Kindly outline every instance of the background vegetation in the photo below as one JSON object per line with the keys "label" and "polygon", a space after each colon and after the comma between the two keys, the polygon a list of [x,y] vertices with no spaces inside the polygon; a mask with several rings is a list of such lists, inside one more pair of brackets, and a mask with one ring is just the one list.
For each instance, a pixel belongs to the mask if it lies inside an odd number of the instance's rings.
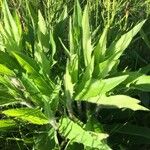
{"label": "background vegetation", "polygon": [[10,0],[12,1],[1,0],[0,3],[0,103],[0,149],[4,150],[8,150],[12,149],[17,150],[69,150],[78,149],[93,150],[98,149],[102,150],[108,149],[127,150],[129,149],[150,150],[150,87],[150,21],[149,17],[150,9],[150,0],[143,0],[59,0]]}

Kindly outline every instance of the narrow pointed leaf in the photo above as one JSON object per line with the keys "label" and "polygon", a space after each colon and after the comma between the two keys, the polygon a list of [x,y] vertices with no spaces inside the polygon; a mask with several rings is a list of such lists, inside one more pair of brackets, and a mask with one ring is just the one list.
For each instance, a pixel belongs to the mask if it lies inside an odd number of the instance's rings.
{"label": "narrow pointed leaf", "polygon": [[74,27],[78,27],[78,28],[82,26],[82,10],[80,4],[78,0],[75,1],[74,9],[73,20],[74,20],[73,25]]}
{"label": "narrow pointed leaf", "polygon": [[72,21],[70,17],[69,22],[69,37],[68,35],[69,41],[69,45],[70,53],[72,54],[76,53],[74,51],[74,39],[73,34]]}
{"label": "narrow pointed leaf", "polygon": [[128,46],[133,38],[140,30],[145,22],[145,20],[143,21],[138,24],[132,29],[128,32],[121,36],[119,40],[112,43],[108,49],[108,51],[107,51],[109,56],[112,55],[114,55],[116,53],[120,54],[119,55],[118,54],[116,59],[118,59],[123,52]]}
{"label": "narrow pointed leaf", "polygon": [[38,27],[40,32],[44,35],[46,34],[47,29],[46,28],[46,24],[44,19],[40,11],[38,11]]}
{"label": "narrow pointed leaf", "polygon": [[9,97],[0,97],[0,106],[4,106],[13,105],[21,102],[22,101],[15,99],[17,98]]}
{"label": "narrow pointed leaf", "polygon": [[95,63],[98,64],[104,60],[105,58],[106,49],[107,39],[108,26],[107,25],[104,29],[104,30],[101,36],[100,37],[100,38],[96,46],[93,51],[94,51]]}
{"label": "narrow pointed leaf", "polygon": [[5,28],[9,34],[10,35],[12,35],[13,36],[15,41],[18,42],[20,41],[20,36],[19,35],[18,28],[9,10],[8,5],[6,1],[7,0],[4,0],[2,9],[4,14],[4,20]]}
{"label": "narrow pointed leaf", "polygon": [[15,76],[15,73],[11,70],[5,66],[1,64],[0,65],[0,74],[5,75],[11,76]]}
{"label": "narrow pointed leaf", "polygon": [[146,75],[143,75],[139,77],[138,78],[131,82],[130,86],[136,89],[138,89],[142,91],[150,92],[150,76]]}
{"label": "narrow pointed leaf", "polygon": [[88,8],[87,6],[86,6],[83,13],[82,24],[82,34],[83,38],[82,36],[83,49],[83,53],[84,57],[85,65],[86,66],[90,63],[91,59],[92,48],[91,41],[90,28],[89,23]]}
{"label": "narrow pointed leaf", "polygon": [[20,53],[13,53],[13,54],[19,63],[22,67],[22,68],[26,70],[26,72],[31,76],[29,77],[33,79],[32,80],[36,85],[42,93],[49,95],[49,92],[52,91],[53,85],[52,81],[49,79],[48,79],[39,73],[39,66],[36,62],[36,61],[27,56]]}
{"label": "narrow pointed leaf", "polygon": [[39,71],[39,68],[36,62],[32,59],[28,57],[27,56],[20,53],[17,53],[13,52],[13,54],[19,63],[27,72],[28,73],[35,73]]}

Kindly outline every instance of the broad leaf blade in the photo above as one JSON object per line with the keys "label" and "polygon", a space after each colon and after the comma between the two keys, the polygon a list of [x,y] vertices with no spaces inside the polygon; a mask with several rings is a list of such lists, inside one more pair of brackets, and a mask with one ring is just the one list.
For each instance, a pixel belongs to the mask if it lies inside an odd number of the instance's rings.
{"label": "broad leaf blade", "polygon": [[60,120],[59,132],[64,136],[73,142],[81,143],[86,146],[92,147],[93,148],[97,148],[103,150],[110,149],[105,143],[101,141],[101,140],[105,139],[108,135],[104,133],[102,133],[96,134],[98,133],[93,134],[93,132],[87,131],[85,130],[80,126],[79,125],[68,118],[62,118],[62,120]]}
{"label": "broad leaf blade", "polygon": [[22,119],[23,121],[27,121],[31,123],[40,125],[47,124],[48,124],[48,120],[40,110],[36,109],[25,108],[22,108],[18,109],[9,109],[2,112],[4,114],[11,117],[15,117],[19,119]]}
{"label": "broad leaf blade", "polygon": [[139,102],[140,104],[140,101],[134,98],[128,97],[130,96],[122,95],[115,95],[113,96],[108,96],[110,97],[102,96],[97,97],[93,98],[90,98],[83,101],[85,101],[98,104],[98,105],[102,105],[102,107],[107,108],[126,108],[130,109],[134,111],[139,110],[149,111],[150,110],[138,104]]}
{"label": "broad leaf blade", "polygon": [[91,79],[88,81],[86,83],[84,87],[80,92],[80,93],[77,94],[75,98],[77,100],[86,99],[100,95],[105,95],[106,93],[107,92],[111,90],[121,83],[122,82],[128,77],[126,76],[118,76],[120,77],[116,77],[102,80]]}

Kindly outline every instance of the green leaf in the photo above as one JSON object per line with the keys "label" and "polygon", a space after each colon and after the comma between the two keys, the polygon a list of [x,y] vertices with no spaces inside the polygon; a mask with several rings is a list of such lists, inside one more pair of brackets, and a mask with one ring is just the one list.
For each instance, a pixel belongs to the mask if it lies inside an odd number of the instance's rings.
{"label": "green leaf", "polygon": [[91,98],[82,100],[85,101],[98,104],[98,105],[102,105],[102,107],[107,108],[126,108],[130,109],[134,111],[141,110],[148,111],[150,110],[138,104],[139,102],[140,104],[140,101],[134,98],[128,97],[130,96],[122,95],[116,95],[107,97],[102,95],[103,96],[99,96],[98,98],[98,96],[94,98],[95,97]]}
{"label": "green leaf", "polygon": [[48,124],[48,120],[41,111],[37,109],[25,108],[22,108],[18,109],[9,109],[2,112],[4,114],[10,117],[15,117],[19,119],[22,119],[23,121],[27,121],[31,123],[40,125],[47,124]]}
{"label": "green leaf", "polygon": [[72,21],[70,16],[69,21],[69,33],[68,37],[69,41],[69,45],[70,53],[73,54],[75,53],[74,40],[73,34]]}
{"label": "green leaf", "polygon": [[94,70],[94,57],[92,57],[90,64],[89,63],[85,70],[85,73],[83,75],[82,80],[84,83],[90,79],[92,78],[92,74]]}
{"label": "green leaf", "polygon": [[[52,61],[53,60],[48,60],[48,59],[45,54],[43,48],[45,47],[40,46],[44,43],[36,43],[35,46],[36,44],[36,48],[34,53],[35,61],[36,59],[40,67],[44,73],[49,74],[50,70],[52,63],[51,65]],[[45,41],[45,38],[44,39]]]}
{"label": "green leaf", "polygon": [[141,71],[136,72],[138,71],[132,72],[130,72],[132,71],[123,73],[125,76],[125,74],[129,76],[128,77],[123,83],[126,87],[133,89],[137,89],[143,91],[149,92],[150,90],[150,76],[148,75],[144,75],[146,74],[141,73]]}
{"label": "green leaf", "polygon": [[103,125],[95,118],[91,115],[90,115],[88,119],[84,128],[84,129],[92,131],[97,133],[101,132],[99,133],[104,132]]}
{"label": "green leaf", "polygon": [[101,61],[102,63],[105,58],[105,54],[106,50],[107,39],[108,27],[107,25],[104,29],[104,30],[101,36],[100,37],[100,38],[96,46],[93,51],[94,51],[95,63],[95,64],[99,64]]}
{"label": "green leaf", "polygon": [[73,42],[74,46],[74,53],[81,57],[83,57],[82,54],[82,37],[81,39],[82,35],[82,10],[81,8],[78,0],[75,0],[74,11],[73,15],[72,28],[73,40],[74,44]]}
{"label": "green leaf", "polygon": [[56,84],[53,91],[50,95],[51,96],[46,96],[39,94],[39,96],[41,96],[42,101],[43,99],[44,105],[44,112],[45,116],[49,119],[49,121],[54,128],[55,128],[56,130],[57,126],[55,118],[55,115],[57,111],[59,102],[59,95],[61,88],[61,82],[57,83],[59,84]]}
{"label": "green leaf", "polygon": [[70,140],[72,142],[82,143],[83,145],[88,146],[93,148],[97,148],[103,150],[110,149],[108,145],[105,143],[101,141],[109,136],[108,135],[104,133],[97,133],[84,130],[82,127],[68,118],[62,118],[59,123],[60,123],[59,130],[60,134],[61,134],[66,138]]}
{"label": "green leaf", "polygon": [[32,102],[39,105],[40,106],[42,106],[43,102],[42,101],[42,95],[39,89],[38,88],[30,78],[25,74],[23,74],[21,78],[21,81],[25,89],[25,91],[23,92],[28,93],[30,94],[30,98]]}
{"label": "green leaf", "polygon": [[3,4],[2,9],[4,16],[4,20],[5,28],[8,34],[12,36],[13,36],[14,39],[16,43],[18,43],[19,46],[20,38],[19,31],[17,26],[9,10],[8,5],[6,1],[7,0],[4,0]]}
{"label": "green leaf", "polygon": [[72,112],[73,114],[72,109],[72,100],[74,89],[74,85],[73,85],[71,76],[69,72],[69,69],[68,64],[67,62],[66,72],[64,76],[64,82],[65,90],[66,102],[67,108],[71,116]]}
{"label": "green leaf", "polygon": [[20,53],[17,53],[13,52],[13,54],[19,63],[22,67],[22,68],[26,70],[26,71],[29,75],[29,76],[39,89],[43,94],[49,95],[49,92],[52,91],[54,83],[53,85],[53,83],[50,79],[45,76],[41,75],[39,72],[39,70],[40,72],[39,67],[35,60],[34,60],[29,57],[27,57],[27,56]]}
{"label": "green leaf", "polygon": [[15,73],[11,70],[2,64],[0,64],[0,74],[2,75],[15,76]]}
{"label": "green leaf", "polygon": [[40,150],[54,150],[55,145],[56,143],[55,144],[54,134],[55,132],[53,128],[52,127],[49,131],[45,131],[45,129],[43,133],[43,131],[40,133],[34,136],[34,140],[35,144],[34,143],[34,148]]}
{"label": "green leaf", "polygon": [[45,35],[47,30],[45,21],[42,15],[40,9],[38,12],[38,27],[40,32],[44,35]]}
{"label": "green leaf", "polygon": [[52,51],[51,58],[52,56],[53,64],[55,63],[54,56],[56,52],[56,44],[54,40],[54,37],[52,31],[50,33],[50,43]]}
{"label": "green leaf", "polygon": [[128,77],[122,84],[126,85],[128,88],[129,85],[140,77],[143,76],[143,73],[141,73],[137,71],[131,72],[133,71],[127,71],[120,74],[123,75],[128,75]]}
{"label": "green leaf", "polygon": [[0,106],[3,106],[12,105],[22,102],[18,100],[12,97],[11,98],[8,94],[8,97],[0,97]]}
{"label": "green leaf", "polygon": [[86,6],[83,13],[82,24],[82,37],[83,35],[82,39],[83,47],[83,51],[85,66],[87,66],[91,61],[91,57],[92,49],[91,40],[90,29],[89,22],[88,11],[88,7]]}
{"label": "green leaf", "polygon": [[6,131],[4,130],[10,129],[16,126],[16,125],[15,121],[14,121],[10,119],[4,119],[6,120],[2,119],[4,120],[0,120],[0,131]]}
{"label": "green leaf", "polygon": [[22,69],[16,60],[7,53],[5,52],[0,51],[0,64],[2,64],[9,68],[11,70],[15,70],[13,69],[20,70]]}
{"label": "green leaf", "polygon": [[81,8],[78,0],[75,0],[74,10],[73,19],[73,27],[75,27],[80,28],[82,25],[82,9]]}
{"label": "green leaf", "polygon": [[124,51],[128,46],[133,38],[139,31],[145,22],[145,20],[141,22],[128,32],[125,34],[121,36],[119,40],[113,42],[107,50],[106,53],[106,60],[102,62],[98,65],[96,66],[97,68],[95,69],[100,71],[97,73],[96,73],[100,78],[104,78],[104,77],[108,76],[108,74],[116,64],[117,63],[119,58],[122,54]]}
{"label": "green leaf", "polygon": [[52,93],[51,94],[49,100],[50,98],[50,103],[51,109],[54,111],[52,112],[56,112],[56,111],[58,108],[59,100],[59,96],[61,89],[61,82],[57,84],[56,84]]}
{"label": "green leaf", "polygon": [[16,25],[18,29],[18,32],[21,38],[22,35],[22,26],[21,19],[17,11],[15,11],[14,14],[14,18]]}
{"label": "green leaf", "polygon": [[67,11],[67,7],[66,5],[63,9],[63,10],[58,19],[58,22],[60,22],[66,19],[68,15]]}
{"label": "green leaf", "polygon": [[[19,94],[19,91],[17,87],[15,87],[19,85],[15,77],[14,79],[13,76],[11,79],[9,76],[9,78],[6,76],[0,76],[0,83],[4,86],[3,89],[5,89],[10,92],[8,93],[14,96],[12,97],[17,97],[17,94]],[[5,96],[5,93],[3,93],[3,96]]]}
{"label": "green leaf", "polygon": [[[85,149],[83,145],[79,143],[74,143],[70,142],[65,148],[68,150],[75,150],[80,149],[81,150]],[[86,148],[86,150],[87,150],[87,149]]]}
{"label": "green leaf", "polygon": [[96,76],[100,78],[104,78],[108,76],[109,74],[108,73],[113,70],[113,68],[118,62],[119,61],[115,59],[116,55],[117,54],[113,55],[109,58],[106,60],[95,67],[95,72],[94,72]]}
{"label": "green leaf", "polygon": [[95,79],[91,79],[88,81],[86,83],[84,87],[80,92],[80,93],[77,94],[75,98],[77,100],[81,100],[88,99],[92,97],[94,97],[100,95],[105,95],[106,93],[107,92],[113,89],[114,88],[126,79],[129,76],[124,75],[126,76],[122,76],[110,78],[102,80],[103,79],[99,80]]}
{"label": "green leaf", "polygon": [[66,72],[64,76],[64,84],[66,93],[66,97],[69,99],[71,99],[73,95],[73,86],[71,77],[69,73],[68,65],[67,64],[66,71]]}
{"label": "green leaf", "polygon": [[73,84],[74,82],[75,84],[78,80],[78,56],[74,54],[75,55],[71,55],[70,58],[68,66],[69,72],[71,76]]}
{"label": "green leaf", "polygon": [[108,52],[107,56],[111,56],[112,55],[117,54],[115,59],[118,59],[126,48],[127,48],[133,38],[140,30],[145,22],[145,20],[143,21],[138,24],[132,29],[128,32],[121,36],[119,40],[113,42],[110,46],[107,51]]}
{"label": "green leaf", "polygon": [[35,74],[39,71],[39,67],[37,63],[32,59],[21,53],[12,52],[12,53],[15,57],[19,63],[23,68],[24,70],[25,68],[26,72],[30,74],[31,72],[31,74]]}
{"label": "green leaf", "polygon": [[85,72],[84,72],[82,77],[79,83],[79,85],[78,83],[76,90],[77,88],[76,92],[78,93],[82,91],[87,81],[91,79],[92,78],[92,74],[94,69],[94,57],[92,57],[90,64],[86,67]]}
{"label": "green leaf", "polygon": [[130,87],[143,91],[150,92],[150,76],[146,75],[143,75],[139,77],[130,83]]}
{"label": "green leaf", "polygon": [[62,40],[61,39],[60,37],[59,40],[61,44],[63,47],[65,53],[70,59],[70,53],[66,46],[64,44]]}

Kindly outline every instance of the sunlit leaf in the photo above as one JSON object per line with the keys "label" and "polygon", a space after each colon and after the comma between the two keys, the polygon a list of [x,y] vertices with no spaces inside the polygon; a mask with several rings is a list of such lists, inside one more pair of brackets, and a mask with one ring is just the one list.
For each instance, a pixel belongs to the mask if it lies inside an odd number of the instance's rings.
{"label": "sunlit leaf", "polygon": [[47,124],[48,124],[48,120],[40,110],[36,109],[25,108],[22,108],[18,109],[9,109],[2,112],[4,114],[10,117],[15,117],[19,119],[22,119],[23,121],[27,121],[31,123],[40,125]]}
{"label": "sunlit leaf", "polygon": [[102,95],[102,96],[90,98],[88,99],[83,99],[83,101],[92,102],[90,103],[95,103],[102,106],[104,108],[127,108],[135,111],[137,110],[141,110],[148,111],[150,110],[138,104],[139,102],[140,104],[140,101],[134,98],[128,97],[130,96],[122,95],[116,95],[107,97]]}
{"label": "sunlit leaf", "polygon": [[143,21],[138,24],[133,28],[129,31],[120,37],[119,40],[113,42],[110,46],[107,51],[109,56],[112,55],[116,54],[115,53],[117,54],[115,59],[118,59],[123,52],[128,46],[135,35],[138,33],[145,22],[145,20]]}
{"label": "sunlit leaf", "polygon": [[10,129],[16,126],[16,125],[15,121],[14,121],[10,119],[1,119],[0,122],[0,131],[4,131],[5,130]]}
{"label": "sunlit leaf", "polygon": [[68,118],[62,118],[60,121],[59,131],[64,137],[68,139],[72,142],[76,142],[81,143],[86,146],[92,147],[93,148],[97,148],[103,150],[110,149],[108,145],[104,142],[101,141],[109,136],[108,135],[104,133],[97,133],[84,130],[82,127]]}
{"label": "sunlit leaf", "polygon": [[40,11],[38,11],[38,24],[39,30],[44,36],[46,33],[47,29],[46,28],[46,24],[44,19]]}
{"label": "sunlit leaf", "polygon": [[5,66],[1,64],[0,65],[0,74],[4,75],[15,76],[15,73],[11,70]]}
{"label": "sunlit leaf", "polygon": [[142,91],[145,91],[150,92],[150,76],[144,75],[143,75],[139,77],[130,83],[130,86],[136,89],[138,89]]}
{"label": "sunlit leaf", "polygon": [[107,92],[114,88],[122,82],[128,77],[126,76],[120,76],[118,77],[110,78],[102,80],[103,79],[99,80],[95,79],[91,79],[88,81],[87,82],[84,87],[81,91],[80,90],[78,94],[75,98],[76,100],[80,100],[84,99],[82,100],[86,99],[100,95],[105,95],[106,93]]}
{"label": "sunlit leaf", "polygon": [[90,29],[89,22],[88,7],[86,6],[83,13],[82,24],[82,34],[83,38],[82,36],[83,49],[83,53],[84,57],[85,65],[86,66],[90,63],[91,59],[92,48],[91,41]]}
{"label": "sunlit leaf", "polygon": [[13,52],[13,54],[19,63],[23,68],[24,69],[28,72],[26,73],[35,73],[39,71],[39,67],[35,61],[29,57],[26,57],[28,56],[21,54],[23,53],[19,53]]}
{"label": "sunlit leaf", "polygon": [[112,43],[108,49],[107,48],[106,55],[106,60],[103,62],[102,62],[97,66],[99,71],[98,73],[99,77],[103,78],[107,76],[108,74],[116,64],[117,62],[117,61],[123,53],[124,51],[128,46],[133,38],[139,31],[145,22],[145,20],[141,22],[132,29],[120,37],[119,40],[112,42]]}
{"label": "sunlit leaf", "polygon": [[106,49],[107,40],[108,26],[107,26],[103,29],[105,30],[101,33],[103,34],[101,35],[99,40],[96,46],[93,51],[94,51],[95,63],[98,64],[104,60],[105,59],[105,55]]}

